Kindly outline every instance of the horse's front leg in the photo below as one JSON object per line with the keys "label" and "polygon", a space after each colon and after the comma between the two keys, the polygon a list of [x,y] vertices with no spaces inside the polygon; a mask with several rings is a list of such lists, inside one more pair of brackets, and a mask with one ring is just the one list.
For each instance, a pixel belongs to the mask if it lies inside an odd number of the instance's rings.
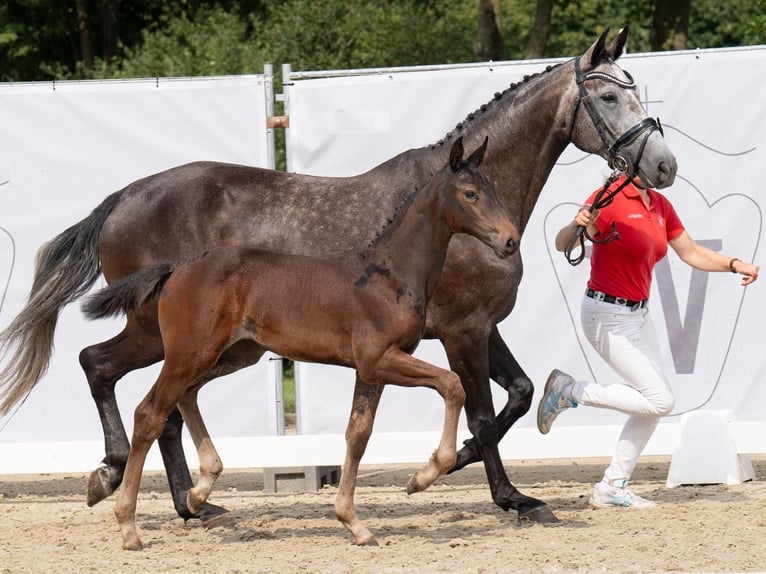
{"label": "horse's front leg", "polygon": [[347,447],[342,472],[335,504],[335,513],[337,518],[352,534],[357,545],[378,545],[375,537],[359,519],[355,509],[354,499],[356,482],[360,461],[366,449],[372,430],[376,412],[383,389],[383,385],[371,384],[365,384],[357,375],[355,384],[352,408],[346,431],[346,441]]}
{"label": "horse's front leg", "polygon": [[466,392],[465,408],[469,428],[479,447],[494,502],[505,510],[513,509],[517,511],[519,520],[547,523],[559,521],[544,502],[523,494],[514,487],[507,476],[499,454],[498,443],[499,438],[489,385],[488,356],[488,335],[472,334],[462,330],[442,339],[451,366],[459,375]]}
{"label": "horse's front leg", "polygon": [[[534,387],[531,381],[516,360],[501,337],[498,330],[497,325],[492,328],[489,338],[489,377],[505,389],[508,394],[508,401],[496,418],[498,441],[502,439],[514,423],[528,412],[532,402],[534,391]],[[471,438],[464,441],[464,446],[459,450],[456,464],[450,472],[454,472],[472,463],[481,461],[481,451],[476,438]]]}
{"label": "horse's front leg", "polygon": [[407,485],[408,494],[424,490],[434,483],[438,477],[446,473],[455,464],[457,452],[456,446],[458,421],[465,399],[465,393],[457,374],[421,360],[397,348],[389,348],[377,359],[369,363],[357,360],[357,367],[362,378],[367,381],[381,382],[406,387],[428,387],[436,390],[445,401],[445,411],[443,428],[439,444],[424,468],[416,472]]}

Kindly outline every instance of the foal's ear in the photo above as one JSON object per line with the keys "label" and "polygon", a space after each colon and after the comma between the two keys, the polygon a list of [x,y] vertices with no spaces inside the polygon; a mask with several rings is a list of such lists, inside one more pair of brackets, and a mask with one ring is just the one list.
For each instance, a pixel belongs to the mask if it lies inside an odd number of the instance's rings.
{"label": "foal's ear", "polygon": [[459,169],[462,161],[464,152],[462,136],[459,136],[455,141],[452,146],[449,159],[449,163],[452,171],[455,172]]}
{"label": "foal's ear", "polygon": [[597,66],[604,53],[604,48],[607,35],[610,28],[606,28],[599,38],[591,46],[583,55],[582,59],[588,68],[589,69]]}
{"label": "foal's ear", "polygon": [[610,55],[610,56],[614,62],[623,54],[628,38],[629,26],[625,25],[619,32],[617,37],[606,47],[605,52]]}
{"label": "foal's ear", "polygon": [[467,161],[475,167],[480,166],[483,161],[484,155],[487,148],[488,142],[488,136],[486,136],[481,146],[474,151],[469,157]]}

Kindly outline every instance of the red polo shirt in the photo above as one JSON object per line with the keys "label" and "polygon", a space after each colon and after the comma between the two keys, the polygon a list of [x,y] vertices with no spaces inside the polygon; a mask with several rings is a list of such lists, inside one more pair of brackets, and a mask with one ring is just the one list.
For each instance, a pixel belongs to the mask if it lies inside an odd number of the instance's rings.
{"label": "red polo shirt", "polygon": [[[635,185],[629,183],[614,198],[611,204],[603,208],[595,224],[600,233],[595,239],[602,239],[609,235],[614,221],[620,239],[604,244],[592,243],[591,272],[588,287],[617,297],[640,301],[649,298],[653,267],[666,255],[669,241],[680,235],[684,228],[672,205],[663,195],[652,189],[647,190],[651,202],[647,209]],[[621,176],[609,189],[614,189],[624,181],[625,176]],[[592,204],[599,189],[590,196],[586,203]]]}

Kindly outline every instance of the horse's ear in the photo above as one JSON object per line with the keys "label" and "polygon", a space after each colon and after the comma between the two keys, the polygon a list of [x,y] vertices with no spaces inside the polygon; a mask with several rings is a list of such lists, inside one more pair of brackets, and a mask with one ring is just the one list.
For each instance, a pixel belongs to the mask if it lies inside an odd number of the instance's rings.
{"label": "horse's ear", "polygon": [[455,141],[451,149],[450,156],[449,160],[450,166],[453,172],[457,171],[461,164],[463,157],[464,150],[462,136],[459,136]]}
{"label": "horse's ear", "polygon": [[604,52],[604,48],[609,28],[606,28],[601,35],[582,56],[582,61],[588,69],[596,67],[600,61]]}
{"label": "horse's ear", "polygon": [[625,25],[619,32],[617,37],[607,46],[605,50],[611,57],[614,62],[623,54],[628,38],[629,26]]}
{"label": "horse's ear", "polygon": [[469,157],[467,161],[475,167],[480,166],[483,160],[485,152],[487,148],[488,142],[488,136],[486,136],[481,146],[474,151]]}

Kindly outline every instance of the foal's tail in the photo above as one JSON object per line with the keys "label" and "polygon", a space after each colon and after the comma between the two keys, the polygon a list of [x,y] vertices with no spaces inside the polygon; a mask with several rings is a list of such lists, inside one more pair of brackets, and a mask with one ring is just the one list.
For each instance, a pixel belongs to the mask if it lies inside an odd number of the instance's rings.
{"label": "foal's tail", "polygon": [[159,294],[172,273],[174,265],[168,262],[161,262],[142,269],[98,291],[86,299],[82,306],[82,311],[88,319],[96,319],[114,316],[130,312],[156,298]]}
{"label": "foal's tail", "polygon": [[0,358],[8,357],[9,361],[0,371],[0,415],[7,415],[15,405],[24,399],[47,370],[53,348],[53,337],[59,313],[62,308],[86,293],[99,277],[101,271],[98,249],[100,232],[104,222],[120,199],[122,191],[118,191],[109,196],[85,218],[39,248],[36,259],[34,280],[27,303],[22,310],[0,334]]}

